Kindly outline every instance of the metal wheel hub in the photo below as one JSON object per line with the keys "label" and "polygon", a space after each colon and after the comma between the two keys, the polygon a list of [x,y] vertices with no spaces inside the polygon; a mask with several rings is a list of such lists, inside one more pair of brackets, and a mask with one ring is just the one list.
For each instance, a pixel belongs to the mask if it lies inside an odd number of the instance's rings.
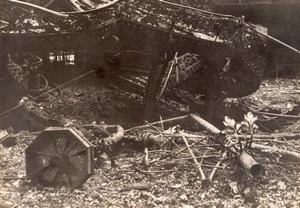
{"label": "metal wheel hub", "polygon": [[66,186],[76,188],[82,185],[93,173],[93,151],[92,146],[86,138],[78,131],[72,128],[48,128],[39,135],[25,151],[26,157],[26,171],[27,175],[31,180],[44,185],[55,186],[55,185]]}

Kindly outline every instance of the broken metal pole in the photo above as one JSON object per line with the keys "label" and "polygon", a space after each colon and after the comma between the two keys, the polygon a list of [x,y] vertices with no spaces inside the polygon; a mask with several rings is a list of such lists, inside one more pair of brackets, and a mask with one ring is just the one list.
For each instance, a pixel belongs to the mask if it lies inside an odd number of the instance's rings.
{"label": "broken metal pole", "polygon": [[257,144],[253,144],[252,147],[254,149],[261,151],[267,151],[271,153],[277,153],[281,155],[282,155],[282,159],[286,159],[295,162],[300,162],[300,153],[296,152],[288,151],[289,150],[284,150],[273,147],[262,145]]}
{"label": "broken metal pole", "polygon": [[190,114],[190,118],[191,118],[198,124],[206,130],[208,131],[215,136],[220,134],[221,132],[220,130],[205,120],[198,116],[193,114]]}
{"label": "broken metal pole", "polygon": [[[248,154],[244,152],[240,153],[237,153],[236,155],[239,162],[242,166],[242,167],[248,171],[252,174],[253,177],[258,176],[262,173],[263,169],[263,167],[254,160],[253,157]],[[221,131],[217,128],[197,115],[191,114],[190,117],[194,120],[202,127],[208,131],[214,136],[216,136],[216,137],[221,135]],[[229,150],[232,151],[232,147],[228,147]]]}
{"label": "broken metal pole", "polygon": [[251,173],[252,176],[256,177],[262,175],[263,169],[263,167],[254,160],[252,156],[245,152],[241,153],[239,153],[238,152],[237,157],[239,161],[239,162],[244,169]]}
{"label": "broken metal pole", "polygon": [[209,181],[206,177],[202,169],[201,164],[199,164],[196,158],[196,157],[192,151],[189,144],[188,143],[187,139],[184,136],[182,137],[185,144],[189,152],[192,157],[196,167],[197,171],[199,172],[202,184],[202,185],[207,186]]}
{"label": "broken metal pole", "polygon": [[266,34],[257,30],[255,30],[257,33],[268,38],[269,39],[287,48],[298,54],[300,54],[300,51],[293,47],[277,39],[272,36]]}
{"label": "broken metal pole", "polygon": [[[156,101],[155,105],[159,102],[167,86],[168,81],[172,72],[177,58],[178,52],[176,52],[173,60],[170,67],[168,74],[163,86],[159,95]],[[160,85],[161,81],[162,80],[158,80],[159,82],[158,81],[158,86]]]}
{"label": "broken metal pole", "polygon": [[164,62],[161,68],[161,70],[159,75],[159,79],[158,79],[160,83],[162,81],[165,74],[168,68],[169,64],[170,61],[172,60],[169,53],[166,53]]}
{"label": "broken metal pole", "polygon": [[218,161],[218,162],[214,168],[213,169],[209,177],[209,181],[212,181],[217,169],[220,167],[221,163],[221,161]]}
{"label": "broken metal pole", "polygon": [[114,135],[110,137],[104,138],[104,143],[110,143],[111,145],[115,145],[119,143],[123,138],[124,136],[124,132],[125,132],[123,128],[119,125],[108,125],[106,128],[106,130],[110,133],[114,133]]}
{"label": "broken metal pole", "polygon": [[151,71],[150,70],[150,75],[148,79],[147,85],[147,89],[144,98],[144,119],[147,120],[151,120],[153,116],[154,109],[156,100],[156,97],[158,89],[157,85],[161,84],[157,82],[159,74],[159,70],[158,57],[154,55],[151,58],[149,66]]}
{"label": "broken metal pole", "polygon": [[191,115],[184,115],[186,116],[181,116],[173,118],[167,119],[160,121],[153,122],[148,124],[143,125],[134,127],[129,129],[126,129],[125,132],[126,132],[136,129],[143,129],[147,128],[151,125],[161,125],[162,122],[165,125],[163,126],[168,126],[174,124],[178,124],[178,123],[183,121],[187,119]]}
{"label": "broken metal pole", "polygon": [[[257,134],[253,135],[254,141],[261,141],[259,140],[266,141],[270,141],[280,142],[275,140],[278,139],[283,138],[286,140],[295,140],[300,139],[300,134],[286,133],[277,133],[275,134],[271,134],[267,135],[261,134]],[[191,138],[204,138],[204,136],[189,133],[181,132],[180,131],[180,135],[174,135],[174,137],[177,137],[181,135]],[[236,137],[240,139],[244,139],[247,140],[251,138],[251,135],[247,135],[227,135],[231,137]],[[172,135],[164,134],[166,136],[172,136],[173,134]],[[286,142],[284,141],[280,141],[281,143]]]}
{"label": "broken metal pole", "polygon": [[[262,135],[253,135],[253,138],[258,140],[263,139],[274,139],[283,138],[287,140],[289,140],[300,139],[300,135],[299,134],[279,133],[278,134]],[[245,139],[250,139],[251,137],[251,135],[238,135],[238,138]]]}

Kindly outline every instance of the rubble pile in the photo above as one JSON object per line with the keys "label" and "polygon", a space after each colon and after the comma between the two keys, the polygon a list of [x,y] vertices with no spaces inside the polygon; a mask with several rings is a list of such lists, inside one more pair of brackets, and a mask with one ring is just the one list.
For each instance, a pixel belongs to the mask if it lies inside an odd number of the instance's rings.
{"label": "rubble pile", "polygon": [[[40,207],[49,207],[59,203],[62,207],[73,206],[84,206],[97,207],[101,206],[126,207],[141,207],[172,206],[191,207],[234,206],[242,206],[246,207],[278,205],[294,207],[299,206],[299,180],[299,145],[297,136],[288,141],[279,137],[272,138],[257,132],[251,136],[240,132],[236,136],[233,129],[239,126],[233,119],[227,118],[223,121],[228,130],[217,133],[218,129],[196,115],[187,115],[138,126],[125,130],[124,136],[120,143],[108,151],[97,151],[94,159],[95,167],[95,174],[82,186],[75,190],[70,189],[64,186],[46,187],[33,183],[25,174],[24,151],[32,142],[38,133],[21,132],[16,135],[17,141],[12,147],[1,147],[1,166],[6,168],[1,169],[2,178],[0,195],[4,206],[30,207],[36,205]],[[237,154],[231,151],[232,147],[239,149],[239,140],[248,155],[246,161],[251,157],[261,168],[257,173],[253,173],[248,167],[249,163],[244,164]],[[251,114],[246,114],[244,122],[248,121],[255,130],[255,123],[256,117]],[[88,134],[96,133],[91,128],[97,124],[90,124]],[[251,137],[252,141],[251,149],[245,146]],[[101,136],[106,137],[105,130],[101,131]],[[292,154],[297,157],[286,157]]]}
{"label": "rubble pile", "polygon": [[[60,6],[57,1],[34,1],[5,0],[0,15],[1,72],[3,89],[0,96],[6,99],[0,108],[0,207],[182,207],[186,208],[203,207],[299,207],[300,175],[300,161],[299,108],[297,80],[289,81],[279,80],[262,82],[268,59],[267,41],[272,40],[292,50],[297,50],[272,37],[257,31],[254,26],[241,18],[211,12],[214,6],[210,1],[154,1],[142,0],[80,1],[66,0],[66,5]],[[219,105],[225,110],[218,115]],[[218,121],[215,116],[221,116],[222,120]],[[231,110],[235,110],[237,114],[230,114]],[[31,4],[38,2],[40,6]],[[249,96],[259,88],[258,92]]]}

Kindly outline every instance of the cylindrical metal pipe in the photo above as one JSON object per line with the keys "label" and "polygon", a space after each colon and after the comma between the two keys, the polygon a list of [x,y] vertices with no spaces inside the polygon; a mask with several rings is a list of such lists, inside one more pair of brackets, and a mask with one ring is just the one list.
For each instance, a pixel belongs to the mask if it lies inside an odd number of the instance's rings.
{"label": "cylindrical metal pipe", "polygon": [[114,145],[118,143],[123,139],[125,131],[124,130],[121,126],[117,125],[108,125],[106,128],[107,131],[111,133],[113,133],[115,134],[111,137],[105,138],[105,140],[109,140]]}
{"label": "cylindrical metal pipe", "polygon": [[254,158],[247,153],[245,152],[241,153],[240,152],[237,156],[239,162],[243,167],[245,169],[250,172],[253,177],[256,177],[262,175],[263,171],[263,169],[262,165],[261,165],[254,160]]}

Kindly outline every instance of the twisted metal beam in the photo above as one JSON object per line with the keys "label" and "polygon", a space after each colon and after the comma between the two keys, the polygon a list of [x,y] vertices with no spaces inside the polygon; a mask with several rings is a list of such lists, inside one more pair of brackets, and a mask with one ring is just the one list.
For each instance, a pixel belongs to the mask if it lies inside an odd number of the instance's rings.
{"label": "twisted metal beam", "polygon": [[36,5],[31,3],[19,1],[20,0],[2,0],[3,3],[6,3],[20,7],[21,7],[37,10],[41,12],[49,14],[60,17],[64,17],[65,18],[70,16],[68,14],[64,14],[60,12],[54,11],[41,6]]}

